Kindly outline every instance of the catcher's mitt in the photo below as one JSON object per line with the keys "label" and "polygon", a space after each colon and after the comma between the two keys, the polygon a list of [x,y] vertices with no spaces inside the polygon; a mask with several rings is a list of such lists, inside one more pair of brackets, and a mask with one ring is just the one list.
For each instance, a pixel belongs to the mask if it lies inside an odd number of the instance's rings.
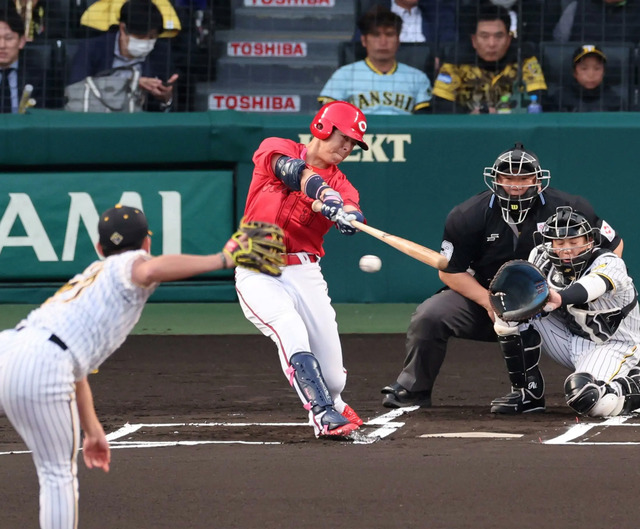
{"label": "catcher's mitt", "polygon": [[[246,221],[242,218],[239,228],[225,245],[222,251],[226,258],[239,266],[257,271],[268,275],[277,277],[282,273],[280,267],[285,265],[284,258],[285,246],[283,240],[283,230],[277,225],[264,222],[252,221]],[[242,235],[246,235],[246,240],[242,240]]]}
{"label": "catcher's mitt", "polygon": [[491,282],[489,288],[490,302],[496,314],[504,321],[526,321],[541,312],[549,297],[549,289],[546,279],[536,266],[525,260],[511,260],[504,264],[498,271]]}

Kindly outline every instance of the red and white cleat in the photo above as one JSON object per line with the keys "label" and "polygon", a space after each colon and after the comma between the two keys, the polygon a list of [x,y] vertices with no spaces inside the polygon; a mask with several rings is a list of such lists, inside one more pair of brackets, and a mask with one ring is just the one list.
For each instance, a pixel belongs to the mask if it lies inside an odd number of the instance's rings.
{"label": "red and white cleat", "polygon": [[313,416],[312,420],[314,428],[314,433],[317,438],[335,438],[348,437],[350,433],[358,429],[358,425],[351,422],[341,414],[332,406],[328,406],[320,413]]}
{"label": "red and white cleat", "polygon": [[344,410],[343,410],[342,414],[349,422],[358,426],[363,426],[364,422],[353,409],[348,405],[346,405]]}

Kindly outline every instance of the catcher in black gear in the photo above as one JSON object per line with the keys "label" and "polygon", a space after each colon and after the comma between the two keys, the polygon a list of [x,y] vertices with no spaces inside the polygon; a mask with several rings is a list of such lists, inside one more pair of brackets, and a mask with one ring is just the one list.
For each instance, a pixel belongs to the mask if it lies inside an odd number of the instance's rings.
{"label": "catcher in black gear", "polygon": [[499,270],[489,288],[491,302],[496,314],[494,327],[506,362],[513,392],[492,401],[491,412],[507,414],[520,413],[544,409],[544,382],[538,366],[541,351],[572,371],[565,381],[564,388],[567,404],[578,414],[594,417],[614,416],[640,408],[640,354],[637,345],[640,341],[640,314],[635,287],[623,260],[612,252],[600,248],[601,232],[592,227],[584,215],[568,206],[560,206],[535,235],[537,244],[528,261],[510,261]]}
{"label": "catcher in black gear", "polygon": [[[496,341],[496,335],[492,324],[494,311],[489,299],[488,288],[494,276],[503,264],[514,259],[527,260],[534,245],[533,235],[556,210],[558,206],[568,205],[582,212],[592,226],[602,232],[602,247],[622,254],[622,240],[606,222],[598,217],[587,200],[549,187],[551,173],[542,167],[537,156],[519,142],[498,156],[493,165],[485,168],[483,174],[487,190],[475,195],[453,208],[446,219],[441,252],[450,260],[447,268],[438,274],[446,286],[418,306],[413,315],[407,332],[406,355],[402,369],[395,382],[382,389],[384,406],[393,408],[417,405],[430,406],[435,380],[445,359],[448,340],[452,337],[485,341]],[[517,410],[544,408],[544,401],[539,401],[532,404],[521,403]]]}

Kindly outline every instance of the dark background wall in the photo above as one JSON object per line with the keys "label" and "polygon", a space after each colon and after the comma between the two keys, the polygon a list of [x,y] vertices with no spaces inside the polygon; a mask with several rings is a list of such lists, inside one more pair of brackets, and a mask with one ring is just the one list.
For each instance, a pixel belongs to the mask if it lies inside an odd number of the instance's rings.
{"label": "dark background wall", "polygon": [[[180,192],[182,212],[182,250],[199,253],[218,251],[227,232],[241,217],[252,168],[251,155],[265,136],[280,136],[307,142],[311,117],[221,112],[182,114],[94,115],[36,111],[24,116],[0,115],[0,159],[5,175],[0,206],[0,302],[37,302],[96,256],[91,247],[91,234],[80,228],[74,259],[56,263],[41,261],[32,250],[3,244],[2,231],[11,192],[29,195],[61,261],[71,194],[88,193],[98,211],[121,199],[123,192],[138,193],[153,226],[155,253],[162,253],[164,218],[157,203],[159,193]],[[340,166],[361,192],[361,205],[370,225],[439,250],[444,220],[452,206],[485,188],[481,171],[518,140],[538,154],[544,168],[551,170],[552,186],[587,197],[596,209],[625,238],[625,257],[633,274],[640,258],[635,241],[637,178],[635,151],[640,135],[640,126],[636,114],[550,114],[518,115],[369,117],[369,142],[373,148],[365,154],[359,150]],[[322,263],[334,302],[416,302],[441,286],[435,271],[363,233],[348,238],[333,230],[326,238],[327,255]],[[232,275],[221,274],[161,288],[152,298],[156,301],[233,301]],[[370,253],[380,255],[384,266],[378,274],[364,274],[356,266],[361,255]],[[197,185],[186,185],[187,175],[200,174],[209,170],[218,183],[201,191]],[[24,235],[19,218],[9,232],[10,238]],[[220,170],[231,171],[233,178],[220,178]],[[228,196],[234,197],[235,207],[229,208]],[[28,269],[28,282],[20,272]],[[123,179],[112,174],[133,175]],[[193,230],[203,232],[194,239]],[[159,183],[154,190],[154,173]],[[134,178],[137,171],[145,178]]]}

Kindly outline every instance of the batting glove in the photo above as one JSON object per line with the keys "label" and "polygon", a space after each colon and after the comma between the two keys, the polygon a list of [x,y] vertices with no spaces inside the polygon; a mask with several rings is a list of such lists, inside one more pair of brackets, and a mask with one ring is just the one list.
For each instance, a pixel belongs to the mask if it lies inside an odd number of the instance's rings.
{"label": "batting glove", "polygon": [[337,216],[336,221],[336,225],[342,234],[349,235],[353,235],[358,231],[351,223],[351,221],[355,220],[360,222],[364,222],[364,218],[363,214],[359,211],[351,211],[347,212],[341,209]]}
{"label": "batting glove", "polygon": [[321,213],[327,218],[333,222],[336,222],[338,213],[344,210],[342,210],[344,203],[340,194],[336,190],[329,189],[324,195],[322,200]]}

